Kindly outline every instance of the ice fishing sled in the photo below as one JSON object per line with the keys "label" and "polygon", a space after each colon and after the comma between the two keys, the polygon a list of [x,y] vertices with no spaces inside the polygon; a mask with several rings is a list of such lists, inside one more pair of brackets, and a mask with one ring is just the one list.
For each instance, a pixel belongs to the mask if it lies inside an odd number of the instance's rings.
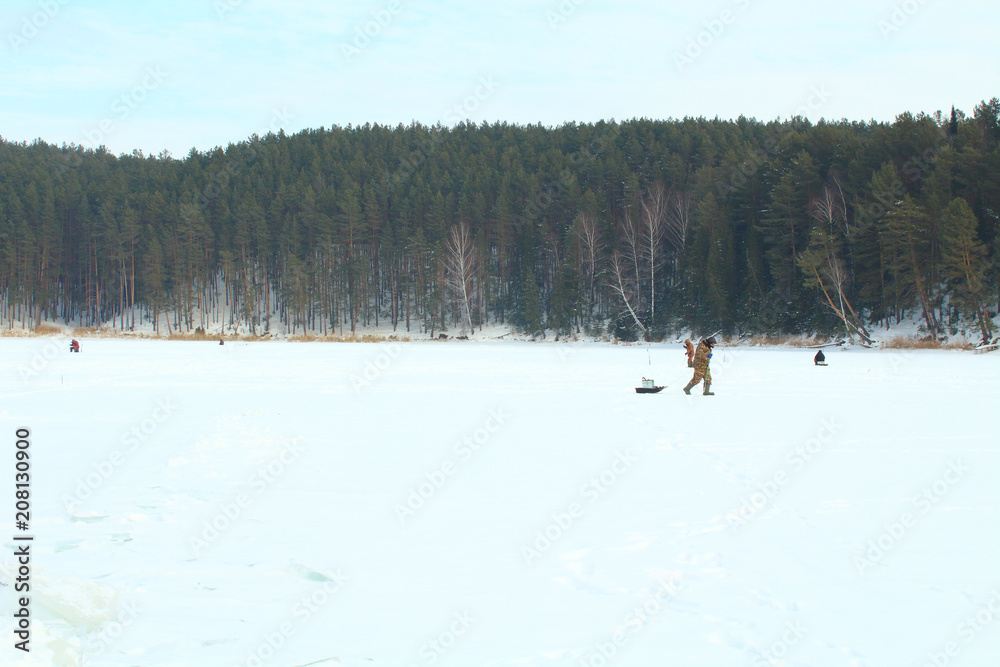
{"label": "ice fishing sled", "polygon": [[635,388],[636,393],[643,394],[658,393],[664,389],[666,385],[660,386],[656,386],[653,379],[647,379],[643,377],[642,380],[642,386]]}

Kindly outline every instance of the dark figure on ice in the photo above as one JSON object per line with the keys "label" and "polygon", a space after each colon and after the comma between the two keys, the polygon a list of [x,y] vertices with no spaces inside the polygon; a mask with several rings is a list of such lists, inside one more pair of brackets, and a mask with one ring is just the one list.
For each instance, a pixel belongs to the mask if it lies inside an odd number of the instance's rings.
{"label": "dark figure on ice", "polygon": [[686,339],[684,342],[685,351],[687,356],[687,365],[690,369],[694,367],[694,363],[695,347],[689,339]]}
{"label": "dark figure on ice", "polygon": [[709,369],[709,365],[712,355],[712,350],[716,344],[716,340],[713,336],[703,340],[699,343],[693,359],[694,375],[692,379],[683,390],[686,394],[690,395],[691,389],[704,379],[704,386],[703,395],[709,396],[716,395],[710,390],[712,379]]}
{"label": "dark figure on ice", "polygon": [[80,346],[79,342],[75,339],[73,339],[70,344],[70,351],[74,353],[79,353],[80,351]]}
{"label": "dark figure on ice", "polygon": [[819,350],[814,358],[814,363],[818,366],[823,365],[823,366],[827,365],[825,362],[825,356],[822,350]]}

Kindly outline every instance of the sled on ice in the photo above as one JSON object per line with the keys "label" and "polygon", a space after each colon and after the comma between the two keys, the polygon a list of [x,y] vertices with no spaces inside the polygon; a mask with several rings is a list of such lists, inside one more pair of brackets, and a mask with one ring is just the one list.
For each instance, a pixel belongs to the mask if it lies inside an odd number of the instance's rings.
{"label": "sled on ice", "polygon": [[658,393],[664,389],[666,385],[656,386],[653,379],[647,379],[643,377],[642,380],[642,386],[635,388],[636,393],[643,394]]}

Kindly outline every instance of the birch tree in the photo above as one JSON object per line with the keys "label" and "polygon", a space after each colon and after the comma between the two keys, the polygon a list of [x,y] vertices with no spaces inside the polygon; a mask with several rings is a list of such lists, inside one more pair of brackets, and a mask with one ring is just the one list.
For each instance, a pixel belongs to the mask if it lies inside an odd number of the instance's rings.
{"label": "birch tree", "polygon": [[667,192],[664,186],[658,183],[648,188],[646,194],[641,200],[642,216],[640,227],[641,237],[641,246],[644,263],[648,266],[650,306],[650,322],[655,319],[655,302],[656,272],[662,261],[662,254],[661,249],[664,237],[668,207],[668,199]]}
{"label": "birch tree", "polygon": [[470,233],[467,224],[463,222],[451,228],[445,244],[445,253],[444,258],[446,273],[446,281],[449,288],[461,302],[461,306],[465,314],[464,326],[467,326],[470,334],[474,331],[471,316],[471,298],[475,266],[475,251]]}

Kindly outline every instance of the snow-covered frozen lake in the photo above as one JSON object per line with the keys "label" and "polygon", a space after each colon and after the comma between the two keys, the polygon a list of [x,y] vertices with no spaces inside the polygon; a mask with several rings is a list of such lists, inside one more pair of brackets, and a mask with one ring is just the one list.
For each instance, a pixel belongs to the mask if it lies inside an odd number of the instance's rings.
{"label": "snow-covered frozen lake", "polygon": [[[308,344],[83,340],[83,353],[70,356],[62,339],[0,339],[0,497],[1,663],[33,665],[200,666],[677,666],[995,665],[1000,651],[1000,440],[997,423],[1000,353],[828,350],[828,368],[814,367],[810,350],[717,349],[713,363],[715,397],[680,392],[689,375],[680,346],[500,343]],[[14,433],[23,426],[31,431],[31,655],[15,650]],[[636,395],[642,376],[670,385],[659,395]]]}

